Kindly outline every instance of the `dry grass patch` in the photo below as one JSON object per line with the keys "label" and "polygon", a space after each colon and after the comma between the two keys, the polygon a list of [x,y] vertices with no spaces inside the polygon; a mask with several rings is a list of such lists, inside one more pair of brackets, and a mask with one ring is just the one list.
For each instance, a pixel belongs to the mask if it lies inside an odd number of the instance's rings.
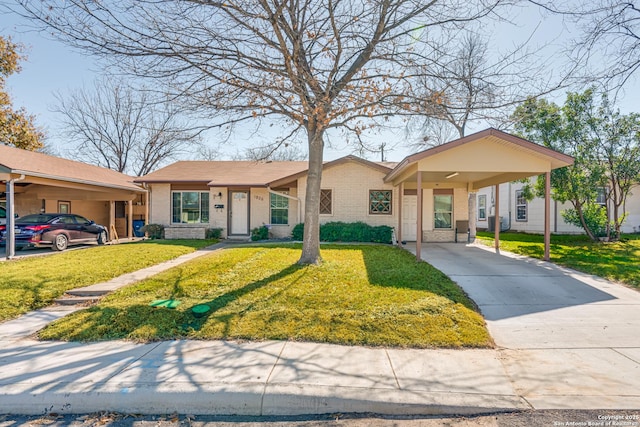
{"label": "dry grass patch", "polygon": [[[60,320],[40,333],[42,339],[85,340],[129,339],[134,340],[202,339],[293,340],[378,346],[425,347],[489,347],[491,341],[481,316],[461,289],[442,273],[425,263],[416,261],[410,253],[393,247],[378,245],[329,245],[322,248],[324,262],[319,266],[299,266],[300,247],[296,245],[263,245],[226,249],[183,265],[110,295],[98,305]],[[150,307],[150,302],[161,299],[180,300],[180,305],[175,309]],[[198,304],[207,304],[211,309],[206,316],[197,319],[190,310]]]}

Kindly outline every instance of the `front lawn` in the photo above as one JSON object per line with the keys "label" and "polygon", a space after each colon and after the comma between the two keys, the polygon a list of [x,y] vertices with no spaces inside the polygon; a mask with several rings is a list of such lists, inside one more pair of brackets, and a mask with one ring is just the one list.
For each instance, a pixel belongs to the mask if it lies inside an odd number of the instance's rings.
{"label": "front lawn", "polygon": [[[585,235],[551,235],[550,257],[552,262],[584,272],[626,284],[636,288],[640,288],[640,235],[624,235],[622,241],[612,242],[592,243]],[[542,259],[544,254],[544,241],[542,235],[519,233],[500,233],[500,248],[510,252]],[[484,244],[493,245],[494,234],[486,232],[477,232],[477,239]]]}
{"label": "front lawn", "polygon": [[53,255],[0,262],[0,322],[16,317],[29,311],[49,305],[53,299],[58,298],[68,290],[109,280],[117,276],[169,260],[203,247],[213,244],[214,240],[154,240],[96,247],[64,252]]}
{"label": "front lawn", "polygon": [[[179,339],[294,340],[356,345],[417,347],[488,347],[492,345],[482,317],[461,289],[442,273],[424,262],[416,262],[413,255],[397,248],[379,245],[327,245],[322,248],[323,263],[319,266],[300,266],[296,264],[300,254],[300,245],[262,245],[226,249],[192,261],[107,296],[98,305],[73,314],[52,324],[40,333],[40,339],[89,341],[96,340],[125,339],[144,341]],[[176,300],[180,303],[175,309],[149,306],[157,300]],[[205,303],[211,310],[203,317],[195,317],[190,308]]]}

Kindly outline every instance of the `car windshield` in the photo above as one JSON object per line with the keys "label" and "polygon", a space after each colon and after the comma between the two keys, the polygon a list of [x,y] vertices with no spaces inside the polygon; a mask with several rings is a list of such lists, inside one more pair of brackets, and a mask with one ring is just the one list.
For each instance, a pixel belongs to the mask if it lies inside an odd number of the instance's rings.
{"label": "car windshield", "polygon": [[22,224],[31,224],[46,223],[50,221],[58,215],[51,214],[35,214],[31,215],[27,215],[19,218],[18,222]]}

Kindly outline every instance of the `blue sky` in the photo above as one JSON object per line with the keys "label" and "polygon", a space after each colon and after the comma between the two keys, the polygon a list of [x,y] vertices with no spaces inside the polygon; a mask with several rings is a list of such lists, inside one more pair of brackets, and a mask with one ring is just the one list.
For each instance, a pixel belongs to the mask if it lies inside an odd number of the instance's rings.
{"label": "blue sky", "polygon": [[[15,107],[24,107],[30,113],[36,115],[38,124],[44,128],[49,137],[47,143],[60,153],[64,152],[69,143],[59,137],[60,131],[58,124],[60,120],[59,114],[50,111],[56,104],[55,93],[59,93],[63,96],[71,90],[77,90],[84,85],[88,87],[99,74],[100,67],[93,58],[49,38],[44,34],[28,30],[27,23],[17,16],[9,14],[0,14],[0,33],[4,36],[10,35],[14,41],[22,43],[27,46],[27,60],[22,62],[22,71],[8,79],[8,89],[12,97]],[[528,37],[533,28],[538,27],[534,42],[541,43],[547,38],[557,44],[565,37],[571,37],[570,31],[558,20],[531,10],[523,10],[514,16],[514,20],[519,22],[519,26],[496,26],[493,30],[495,40],[501,40],[507,48],[516,43],[519,37]],[[630,81],[617,105],[623,112],[640,111],[636,101],[640,92],[635,81]],[[352,147],[335,138],[330,142],[334,145],[325,149],[325,160],[331,160],[352,152]],[[408,148],[398,146],[389,154],[386,160],[399,161],[412,151]],[[406,137],[395,132],[380,131],[379,142],[396,140]],[[255,135],[239,132],[232,139],[235,145],[247,144]],[[237,148],[227,145],[222,145],[223,157],[228,157],[236,153]],[[215,133],[209,133],[207,143],[212,146],[216,145]],[[481,130],[484,125],[476,125],[471,131]],[[563,102],[563,94],[559,93],[557,102]],[[369,159],[378,160],[378,156],[370,154]],[[558,64],[562,61],[563,57],[557,57]]]}

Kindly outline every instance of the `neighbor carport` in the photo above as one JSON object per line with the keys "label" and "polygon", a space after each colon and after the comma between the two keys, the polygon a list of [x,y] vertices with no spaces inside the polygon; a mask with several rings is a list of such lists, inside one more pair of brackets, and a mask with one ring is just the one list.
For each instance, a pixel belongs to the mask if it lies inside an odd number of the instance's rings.
{"label": "neighbor carport", "polygon": [[108,227],[110,239],[117,237],[133,236],[133,221],[135,217],[143,221],[147,218],[146,205],[146,191],[132,182],[133,177],[108,169],[70,160],[6,146],[0,145],[0,183],[6,185],[5,197],[7,212],[7,242],[6,255],[8,259],[15,255],[14,234],[15,213],[22,215],[44,212],[63,212],[74,213],[84,216]]}
{"label": "neighbor carport", "polygon": [[[425,210],[424,192],[429,191],[433,194],[459,194],[465,191],[468,197],[468,213],[461,215],[459,207],[451,215],[455,218],[467,220],[470,224],[471,232],[475,232],[475,193],[481,188],[495,186],[495,194],[498,199],[500,184],[539,175],[546,175],[545,208],[545,259],[549,260],[550,234],[550,171],[573,164],[572,157],[498,130],[491,128],[471,135],[421,152],[407,157],[385,177],[385,182],[390,182],[397,187],[400,200],[397,204],[399,210],[397,231],[399,243],[403,240],[403,198],[409,191],[417,195],[416,234],[417,258],[420,259],[422,242],[446,236],[442,230],[434,230],[433,223],[425,224],[425,218],[433,218]],[[500,226],[495,228],[495,248],[499,249],[499,240]],[[495,218],[499,218],[499,200],[495,200]]]}

